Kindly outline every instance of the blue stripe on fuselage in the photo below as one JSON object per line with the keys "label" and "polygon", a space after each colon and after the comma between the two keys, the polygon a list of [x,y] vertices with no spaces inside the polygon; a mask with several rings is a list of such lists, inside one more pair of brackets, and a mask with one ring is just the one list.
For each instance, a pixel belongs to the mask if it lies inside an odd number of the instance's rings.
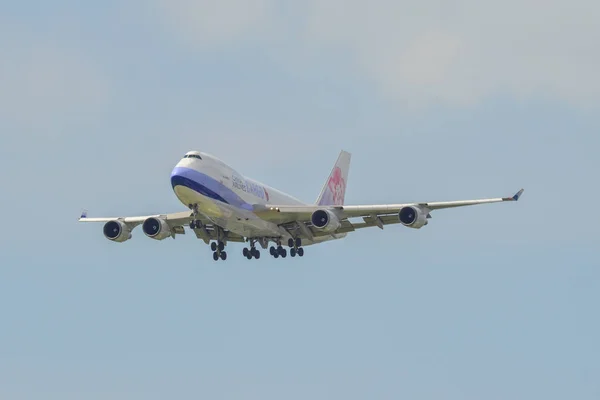
{"label": "blue stripe on fuselage", "polygon": [[243,208],[247,208],[248,204],[232,190],[213,178],[198,171],[188,168],[180,167],[176,167],[171,174],[171,183],[174,190],[176,186],[183,186],[195,191],[200,194],[215,200],[228,204]]}

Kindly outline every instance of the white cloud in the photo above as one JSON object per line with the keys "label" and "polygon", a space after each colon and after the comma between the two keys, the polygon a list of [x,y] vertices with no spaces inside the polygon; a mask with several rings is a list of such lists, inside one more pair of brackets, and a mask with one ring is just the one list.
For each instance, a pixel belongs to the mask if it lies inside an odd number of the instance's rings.
{"label": "white cloud", "polygon": [[[583,103],[600,98],[600,80],[591,67],[600,63],[598,44],[600,29],[593,16],[600,14],[600,5],[592,1],[578,0],[572,2],[523,0],[518,1],[488,2],[461,0],[449,4],[429,2],[385,1],[365,3],[357,1],[313,0],[313,12],[310,17],[308,27],[314,45],[329,46],[344,46],[352,52],[357,64],[387,92],[404,101],[440,101],[452,103],[471,103],[496,94],[508,94],[519,97],[534,95],[552,95],[571,102]],[[343,9],[342,18],[338,13]]]}
{"label": "white cloud", "polygon": [[0,57],[3,61],[0,65],[0,116],[4,123],[15,124],[24,132],[32,130],[48,135],[58,134],[62,125],[71,121],[78,121],[101,110],[109,101],[110,89],[109,80],[79,51],[65,48],[52,41],[27,37],[15,29],[10,37],[19,39],[10,41],[7,36],[0,40],[1,50]]}
{"label": "white cloud", "polygon": [[[309,0],[305,3],[293,5],[293,12],[281,13],[288,6],[273,0],[230,0],[224,1],[159,0],[168,10],[169,20],[176,31],[188,40],[204,44],[242,41],[249,38],[271,40],[293,36],[285,51],[296,48],[305,56],[307,47],[313,55],[326,56],[330,52],[347,54],[356,69],[375,84],[382,92],[405,104],[419,107],[439,102],[455,105],[471,105],[491,96],[506,95],[521,99],[533,98],[556,99],[586,107],[600,104],[600,79],[597,72],[600,61],[600,27],[595,16],[600,15],[600,3],[590,0],[510,0],[502,1],[457,0],[452,2],[385,0],[367,2],[356,0]],[[293,55],[288,63],[289,68],[298,68],[297,55]]]}
{"label": "white cloud", "polygon": [[256,35],[274,16],[272,6],[274,1],[268,0],[155,0],[159,15],[186,40],[199,45],[216,45],[234,40],[240,40],[249,34]]}

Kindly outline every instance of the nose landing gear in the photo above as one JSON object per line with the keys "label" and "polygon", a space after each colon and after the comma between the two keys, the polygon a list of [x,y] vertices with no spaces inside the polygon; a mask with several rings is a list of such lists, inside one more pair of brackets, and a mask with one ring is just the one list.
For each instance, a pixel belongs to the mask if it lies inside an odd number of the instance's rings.
{"label": "nose landing gear", "polygon": [[214,228],[216,231],[217,241],[211,243],[211,249],[213,252],[213,260],[217,261],[219,258],[224,261],[227,259],[227,254],[225,250],[226,242],[226,236],[221,227],[215,226]]}
{"label": "nose landing gear", "polygon": [[202,223],[200,219],[199,221],[198,214],[199,216],[198,209],[198,205],[196,204],[190,204],[188,207],[191,209],[192,213],[192,219],[189,224],[190,229],[194,230],[195,229],[199,229],[202,227]]}

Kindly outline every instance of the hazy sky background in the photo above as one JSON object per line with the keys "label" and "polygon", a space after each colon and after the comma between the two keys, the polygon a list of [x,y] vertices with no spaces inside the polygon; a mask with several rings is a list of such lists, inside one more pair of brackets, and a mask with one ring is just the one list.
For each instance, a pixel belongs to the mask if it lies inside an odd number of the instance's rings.
{"label": "hazy sky background", "polygon": [[[245,399],[600,399],[600,257],[598,200],[600,81],[600,7],[596,1],[373,1],[310,0],[302,2],[264,0],[85,2],[1,1],[0,7],[0,203],[5,212],[0,238],[0,399],[153,399],[176,398]],[[419,231],[395,226],[358,232],[343,241],[307,248],[305,258],[245,260],[241,245],[231,245],[227,262],[213,263],[209,248],[189,234],[176,240],[152,241],[136,230],[132,241],[114,244],[103,238],[100,225],[76,224],[81,208],[89,208],[91,216],[130,215],[183,210],[170,187],[170,170],[188,149],[214,153],[243,173],[313,202],[341,147],[353,153],[346,201],[353,204],[464,199],[511,195],[523,186],[527,191],[520,202],[434,212],[430,225]]]}

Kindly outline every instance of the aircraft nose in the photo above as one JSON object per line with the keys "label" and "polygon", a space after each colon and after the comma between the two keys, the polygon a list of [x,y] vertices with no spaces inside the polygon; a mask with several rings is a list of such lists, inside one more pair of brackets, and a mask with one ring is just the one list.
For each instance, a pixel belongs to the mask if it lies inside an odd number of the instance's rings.
{"label": "aircraft nose", "polygon": [[181,167],[179,163],[172,171],[171,173],[171,177],[170,178],[172,187],[174,188],[179,185],[181,185],[184,180],[185,182],[185,178],[184,167]]}
{"label": "aircraft nose", "polygon": [[190,159],[188,158],[182,158],[176,165],[174,168],[174,172],[175,171],[179,168],[189,168],[191,165]]}

